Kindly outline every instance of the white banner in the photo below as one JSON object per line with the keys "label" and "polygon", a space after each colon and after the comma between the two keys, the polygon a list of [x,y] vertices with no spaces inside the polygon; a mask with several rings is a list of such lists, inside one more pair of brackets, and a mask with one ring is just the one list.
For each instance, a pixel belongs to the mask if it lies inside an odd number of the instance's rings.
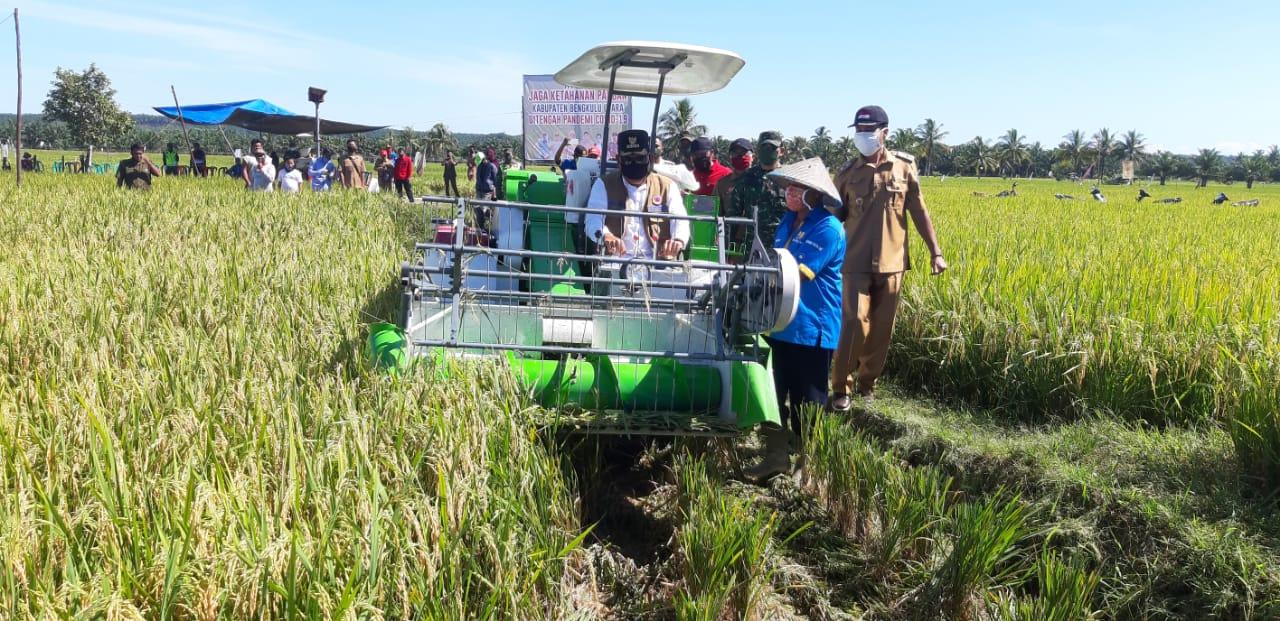
{"label": "white banner", "polygon": [[[609,131],[610,139],[606,140],[601,135],[603,131],[606,91],[602,89],[583,89],[561,85],[555,81],[552,75],[525,75],[522,100],[525,161],[550,161],[565,138],[570,138],[570,144],[580,144],[587,148],[600,147],[605,143],[610,144],[610,158],[616,153],[616,134],[632,127],[632,105],[630,97],[615,96],[610,109]],[[571,157],[572,150],[567,148],[564,157]]]}

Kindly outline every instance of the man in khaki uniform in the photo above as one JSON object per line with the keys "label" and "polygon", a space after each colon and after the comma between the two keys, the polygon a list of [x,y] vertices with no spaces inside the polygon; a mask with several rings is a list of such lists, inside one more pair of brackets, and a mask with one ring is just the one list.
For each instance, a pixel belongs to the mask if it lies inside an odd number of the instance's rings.
{"label": "man in khaki uniform", "polygon": [[907,244],[907,218],[909,214],[930,252],[932,272],[935,276],[948,269],[920,190],[914,158],[907,153],[886,151],[884,145],[888,132],[888,116],[880,106],[866,106],[857,111],[855,122],[855,145],[861,155],[841,169],[835,180],[843,205],[842,217],[846,234],[846,252],[842,270],[843,288],[842,329],[833,362],[831,409],[845,413],[852,408],[851,395],[855,393],[869,400],[885,364],[899,301],[903,274],[910,266]]}
{"label": "man in khaki uniform", "polygon": [[366,182],[364,177],[365,169],[365,163],[362,156],[359,152],[358,145],[355,140],[349,140],[346,144],[347,154],[340,161],[339,179],[342,187],[349,189],[366,189]]}

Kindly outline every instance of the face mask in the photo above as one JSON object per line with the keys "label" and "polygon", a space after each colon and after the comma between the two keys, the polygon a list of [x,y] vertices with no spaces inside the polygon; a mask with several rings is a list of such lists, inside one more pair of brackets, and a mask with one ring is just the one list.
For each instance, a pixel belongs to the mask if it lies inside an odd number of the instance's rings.
{"label": "face mask", "polygon": [[799,186],[793,185],[787,188],[785,195],[786,208],[793,212],[802,212],[807,210],[807,205],[804,200],[805,189]]}
{"label": "face mask", "polygon": [[646,161],[637,162],[627,161],[620,162],[620,171],[624,177],[633,181],[639,181],[645,178],[649,173],[650,164]]}
{"label": "face mask", "polygon": [[710,172],[712,168],[711,160],[708,158],[699,158],[693,160],[694,166],[694,170],[699,172],[706,173]]}
{"label": "face mask", "polygon": [[759,155],[759,161],[761,165],[771,167],[778,163],[778,152],[776,148],[770,147],[761,147]]}
{"label": "face mask", "polygon": [[739,157],[731,158],[731,164],[733,169],[740,172],[749,169],[753,162],[753,157],[751,153],[747,153]]}
{"label": "face mask", "polygon": [[856,147],[863,156],[869,157],[877,152],[880,148],[880,143],[877,130],[871,132],[855,132],[853,139]]}

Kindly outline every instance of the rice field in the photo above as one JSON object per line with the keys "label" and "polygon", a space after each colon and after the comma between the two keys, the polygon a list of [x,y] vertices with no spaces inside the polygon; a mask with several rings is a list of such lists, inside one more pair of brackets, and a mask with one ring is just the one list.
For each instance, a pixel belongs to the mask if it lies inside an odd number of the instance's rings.
{"label": "rice field", "polygon": [[[1092,415],[1145,421],[1157,425],[1222,425],[1232,429],[1245,472],[1272,485],[1280,483],[1280,292],[1280,260],[1280,188],[1262,185],[1247,191],[1242,184],[1196,189],[1188,185],[1148,186],[1157,198],[1183,197],[1180,204],[1136,203],[1137,187],[1104,186],[1108,203],[1091,201],[1087,187],[1065,182],[1022,180],[1015,198],[990,197],[1009,183],[998,180],[929,179],[923,186],[953,269],[943,278],[931,279],[922,271],[908,279],[891,362],[896,375],[1033,423]],[[1262,198],[1258,207],[1214,206],[1210,201],[1221,190],[1235,200]],[[1058,200],[1053,194],[1071,194],[1082,200]]]}
{"label": "rice field", "polygon": [[[1224,531],[1188,518],[1185,529],[1158,530],[1156,518],[1117,510],[1111,492],[1056,495],[1043,480],[953,463],[890,438],[872,412],[852,421],[819,415],[801,450],[803,476],[760,487],[740,483],[737,468],[758,449],[750,440],[623,443],[564,441],[499,368],[478,365],[387,377],[363,360],[366,325],[395,316],[398,264],[422,235],[420,211],[382,194],[256,195],[225,179],[164,179],[148,194],[117,192],[108,177],[28,175],[20,192],[1,177],[0,269],[0,618],[211,619],[267,618],[406,619],[915,619],[1267,618],[1280,610],[1276,532],[1266,517]],[[927,180],[926,192],[953,269],[943,278],[911,274],[896,339],[892,381],[970,403],[1034,430],[1071,420],[1108,420],[1121,438],[1133,428],[1234,440],[1246,474],[1265,477],[1280,446],[1275,416],[1277,269],[1265,251],[1276,248],[1280,193],[1261,187],[1259,209],[1135,205],[1116,196],[1109,204],[1058,203],[1051,195],[1068,184],[1021,183],[1017,199],[982,199],[971,193],[999,191],[999,180]],[[887,411],[916,403],[891,385],[882,400]],[[418,191],[440,191],[437,172],[415,179]],[[1081,528],[1082,515],[1105,516],[1098,529]],[[1175,539],[1205,554],[1176,556]]]}

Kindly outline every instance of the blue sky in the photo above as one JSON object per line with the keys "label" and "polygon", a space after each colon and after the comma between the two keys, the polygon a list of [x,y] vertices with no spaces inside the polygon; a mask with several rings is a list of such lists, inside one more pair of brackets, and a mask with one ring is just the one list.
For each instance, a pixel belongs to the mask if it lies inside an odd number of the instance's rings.
{"label": "blue sky", "polygon": [[[63,0],[19,2],[24,42],[26,111],[39,111],[55,66],[82,68],[94,61],[112,77],[121,105],[134,113],[170,103],[170,83],[186,103],[202,103],[262,97],[297,112],[307,112],[306,86],[328,88],[325,117],[424,129],[441,120],[456,131],[519,131],[521,74],[552,73],[595,44],[615,40],[677,41],[731,49],[748,63],[726,90],[693,98],[699,117],[715,135],[751,136],[768,127],[806,136],[822,125],[841,137],[858,105],[877,102],[888,110],[893,126],[915,126],[927,116],[942,122],[951,143],[981,135],[991,140],[1011,127],[1052,146],[1070,129],[1140,130],[1152,146],[1182,152],[1213,146],[1231,154],[1280,142],[1280,78],[1280,2],[1221,0],[1210,2],[758,2],[428,2],[260,2],[174,3]],[[0,28],[0,110],[12,111],[14,94],[11,21]],[[637,123],[648,125],[649,107],[637,101]]]}

